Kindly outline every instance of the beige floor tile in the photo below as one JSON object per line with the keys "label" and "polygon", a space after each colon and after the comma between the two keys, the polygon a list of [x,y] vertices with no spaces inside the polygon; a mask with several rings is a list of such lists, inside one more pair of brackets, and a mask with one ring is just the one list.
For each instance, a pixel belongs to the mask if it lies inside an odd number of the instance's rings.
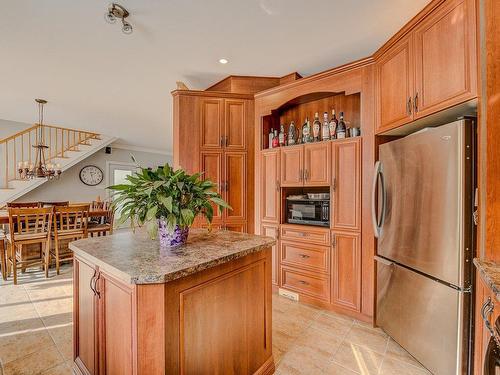
{"label": "beige floor tile", "polygon": [[388,337],[385,333],[381,333],[370,329],[358,326],[353,326],[346,336],[345,339],[351,343],[365,347],[370,350],[374,351],[381,354],[385,354],[386,349],[388,341]]}
{"label": "beige floor tile", "polygon": [[71,369],[66,363],[62,363],[54,367],[43,372],[42,373],[41,375],[67,375],[71,373]]}
{"label": "beige floor tile", "polygon": [[327,375],[355,375],[359,374],[359,373],[349,370],[335,363],[331,363],[323,370],[322,374]]}
{"label": "beige floor tile", "polygon": [[309,348],[326,357],[331,358],[339,348],[343,338],[333,335],[332,335],[327,332],[310,327],[302,333],[296,341],[296,344]]}
{"label": "beige floor tile", "polygon": [[306,346],[295,344],[283,357],[279,364],[277,374],[292,374],[315,375],[321,373],[322,369],[328,364],[328,357],[321,354],[313,349]]}
{"label": "beige floor tile", "polygon": [[347,342],[343,342],[338,350],[333,357],[333,361],[345,368],[363,375],[368,375],[377,374],[383,359],[383,355],[354,344]]}
{"label": "beige floor tile", "polygon": [[64,361],[61,355],[54,345],[50,346],[44,347],[38,351],[8,363],[4,365],[4,375],[32,375],[39,374],[64,362]]}
{"label": "beige floor tile", "polygon": [[397,343],[389,337],[389,340],[386,353],[386,357],[392,359],[399,360],[418,367],[422,367],[422,365],[405,350]]}
{"label": "beige floor tile", "polygon": [[384,359],[380,369],[380,375],[431,375],[431,373],[425,369],[420,367],[416,367],[404,362],[396,360],[386,357]]}
{"label": "beige floor tile", "polygon": [[285,352],[292,346],[294,342],[297,338],[300,333],[301,332],[298,332],[294,335],[292,335],[288,332],[275,329],[273,329],[272,339],[273,343],[273,347],[274,346],[283,352]]}
{"label": "beige floor tile", "polygon": [[40,350],[40,348],[53,346],[54,342],[48,332],[45,328],[41,328],[38,330],[24,331],[14,334],[4,335],[0,337],[0,358],[2,363],[6,364],[12,361],[14,361],[22,357],[36,352]]}
{"label": "beige floor tile", "polygon": [[335,336],[339,338],[344,338],[351,328],[353,324],[352,320],[345,319],[331,314],[322,313],[317,316],[315,320],[311,323],[311,327],[320,330],[329,334],[330,335]]}

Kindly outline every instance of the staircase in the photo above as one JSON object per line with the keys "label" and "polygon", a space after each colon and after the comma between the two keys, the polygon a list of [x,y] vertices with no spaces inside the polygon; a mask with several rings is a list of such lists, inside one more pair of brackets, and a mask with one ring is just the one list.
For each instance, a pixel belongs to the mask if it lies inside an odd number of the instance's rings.
{"label": "staircase", "polygon": [[17,199],[47,181],[45,178],[37,178],[29,180],[20,179],[18,168],[19,162],[26,161],[31,164],[35,162],[35,149],[31,146],[39,142],[39,134],[42,134],[43,143],[49,147],[45,151],[46,163],[59,164],[63,172],[116,140],[116,138],[79,130],[71,129],[48,125],[37,125],[0,140],[0,208],[8,202]]}

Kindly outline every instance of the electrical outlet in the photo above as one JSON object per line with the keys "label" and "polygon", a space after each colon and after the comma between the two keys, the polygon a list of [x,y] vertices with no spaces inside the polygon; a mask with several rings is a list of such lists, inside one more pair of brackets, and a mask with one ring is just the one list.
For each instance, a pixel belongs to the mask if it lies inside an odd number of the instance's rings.
{"label": "electrical outlet", "polygon": [[299,301],[299,297],[298,293],[292,292],[281,288],[280,287],[278,291],[279,295],[294,301]]}

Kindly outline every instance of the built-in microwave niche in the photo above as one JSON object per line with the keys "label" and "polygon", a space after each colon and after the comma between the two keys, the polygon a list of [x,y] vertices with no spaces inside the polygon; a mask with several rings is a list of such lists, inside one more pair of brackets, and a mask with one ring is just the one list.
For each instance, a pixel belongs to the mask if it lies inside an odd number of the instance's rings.
{"label": "built-in microwave niche", "polygon": [[[332,205],[330,188],[325,187],[310,187],[306,188],[282,188],[282,218],[281,222],[285,224],[309,225],[313,226],[330,227],[330,221]],[[296,213],[292,215],[291,209],[295,209]],[[291,207],[292,204],[296,207]]]}
{"label": "built-in microwave niche", "polygon": [[353,127],[360,128],[362,136],[363,132],[360,122],[360,108],[361,98],[359,93],[348,95],[343,93],[319,92],[305,95],[298,97],[287,102],[275,110],[272,110],[270,115],[262,117],[262,139],[261,146],[263,150],[269,148],[269,134],[273,128],[279,132],[281,124],[285,125],[285,132],[288,134],[291,121],[294,121],[297,130],[300,134],[305,118],[308,117],[312,126],[316,111],[319,115],[319,118],[322,123],[323,119],[323,113],[327,111],[329,120],[332,115],[332,109],[335,109],[338,120],[340,112],[344,112],[344,119],[348,127]]}

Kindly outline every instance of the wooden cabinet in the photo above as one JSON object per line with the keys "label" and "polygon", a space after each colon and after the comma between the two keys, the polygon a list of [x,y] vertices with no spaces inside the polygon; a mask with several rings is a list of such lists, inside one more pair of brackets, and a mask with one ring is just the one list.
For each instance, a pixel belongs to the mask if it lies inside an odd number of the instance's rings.
{"label": "wooden cabinet", "polygon": [[477,97],[476,13],[475,0],[448,0],[441,4],[423,18],[401,39],[386,49],[382,48],[376,57],[376,91],[377,113],[377,132],[383,132]]}
{"label": "wooden cabinet", "polygon": [[415,50],[415,89],[414,104],[415,114],[417,118],[433,113],[450,106],[467,100],[476,95],[477,90],[476,73],[476,18],[475,4],[474,0],[448,0],[416,26],[413,33]]}
{"label": "wooden cabinet", "polygon": [[333,178],[332,191],[331,228],[338,230],[361,230],[361,140],[355,138],[333,142],[332,147],[332,172]]}
{"label": "wooden cabinet", "polygon": [[295,268],[281,267],[281,283],[282,287],[302,294],[308,297],[324,302],[330,302],[330,279],[328,276]]}
{"label": "wooden cabinet", "polygon": [[304,186],[328,186],[330,183],[330,158],[330,142],[322,142],[303,145],[286,147],[281,148],[281,186],[285,187]]}
{"label": "wooden cabinet", "polygon": [[356,311],[360,311],[361,305],[361,236],[359,233],[341,232],[332,231],[332,303]]}
{"label": "wooden cabinet", "polygon": [[261,152],[260,167],[263,177],[261,181],[260,191],[262,199],[260,201],[261,217],[263,221],[278,224],[280,221],[280,149],[272,149]]}
{"label": "wooden cabinet", "polygon": [[408,36],[400,41],[386,52],[376,63],[376,74],[377,78],[376,93],[376,98],[378,105],[378,126],[380,130],[393,128],[412,121],[413,105],[412,107],[413,93],[413,57],[412,38]]}
{"label": "wooden cabinet", "polygon": [[[97,269],[91,265],[85,262],[75,258],[73,271],[74,273],[74,287],[73,328],[73,356],[75,365],[82,369],[86,370],[85,374],[95,375],[99,373],[98,342],[97,309],[97,297],[93,289],[93,284],[97,273]],[[77,329],[80,327],[87,327],[83,330]]]}
{"label": "wooden cabinet", "polygon": [[284,240],[294,241],[298,241],[317,244],[319,245],[330,246],[330,232],[328,229],[309,226],[288,224],[282,224],[281,227],[281,233],[280,238]]}
{"label": "wooden cabinet", "polygon": [[261,235],[271,237],[277,240],[277,242],[272,248],[272,283],[277,286],[279,283],[279,269],[280,265],[279,258],[280,260],[279,253],[279,247],[280,249],[278,238],[279,240],[279,226],[274,224],[262,224],[261,231]]}
{"label": "wooden cabinet", "polygon": [[329,273],[330,269],[330,247],[322,246],[311,244],[306,241],[302,242],[290,241],[281,241],[280,246],[280,264],[295,267],[303,269],[325,273]]}
{"label": "wooden cabinet", "polygon": [[[217,192],[232,206],[233,210],[214,211],[214,226],[222,228],[237,228],[254,233],[254,155],[253,112],[254,108],[253,95],[217,92],[181,90],[173,91],[174,103],[174,166],[183,168],[190,173],[203,173],[203,178],[208,179],[217,184]],[[195,220],[194,227],[204,227],[205,223],[201,220]]]}

